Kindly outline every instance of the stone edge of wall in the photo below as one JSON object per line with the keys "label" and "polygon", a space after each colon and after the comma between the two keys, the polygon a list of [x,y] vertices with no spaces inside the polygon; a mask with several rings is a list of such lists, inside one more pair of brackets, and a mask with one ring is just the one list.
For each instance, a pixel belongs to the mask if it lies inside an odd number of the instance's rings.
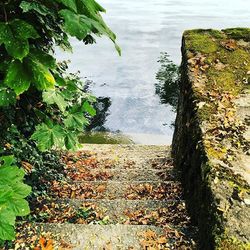
{"label": "stone edge of wall", "polygon": [[[204,139],[208,126],[206,125],[212,114],[205,118],[200,117],[198,109],[207,102],[197,92],[197,85],[202,85],[203,91],[206,86],[207,81],[212,80],[206,78],[206,63],[200,63],[213,55],[217,56],[218,50],[230,56],[231,51],[236,54],[234,46],[238,46],[238,42],[249,46],[249,51],[242,47],[238,49],[237,53],[243,53],[243,50],[250,54],[250,29],[234,29],[229,29],[225,31],[203,30],[198,30],[190,31],[193,34],[206,35],[205,39],[201,39],[198,43],[194,41],[190,43],[189,31],[184,33],[182,47],[181,84],[179,101],[172,148],[172,153],[175,165],[180,171],[184,186],[188,209],[194,222],[198,225],[199,231],[199,249],[250,249],[250,207],[244,201],[249,201],[249,193],[250,195],[249,183],[244,179],[244,175],[238,174],[236,170],[220,155],[217,157],[209,153]],[[227,64],[216,61],[209,61],[208,70],[213,67],[218,68],[219,75],[225,73],[223,67]],[[235,94],[235,99],[239,100],[242,93],[247,88],[243,87],[240,93]],[[250,92],[247,90],[244,95],[244,98],[250,99]],[[239,195],[240,190],[244,190],[245,199]],[[200,47],[202,42],[210,44],[204,48]],[[200,84],[200,80],[205,76],[205,80]],[[240,148],[239,153],[246,152]],[[228,150],[226,157],[230,155]],[[208,38],[213,39],[208,42]],[[228,89],[224,91],[228,94]],[[249,124],[245,124],[249,129]],[[250,111],[250,105],[247,110]],[[223,44],[223,48],[219,47]],[[243,30],[244,32],[237,32]]]}

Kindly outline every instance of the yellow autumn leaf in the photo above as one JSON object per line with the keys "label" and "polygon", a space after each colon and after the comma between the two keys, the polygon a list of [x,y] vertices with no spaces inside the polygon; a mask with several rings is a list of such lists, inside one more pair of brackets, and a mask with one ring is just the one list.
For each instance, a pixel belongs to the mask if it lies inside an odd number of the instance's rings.
{"label": "yellow autumn leaf", "polygon": [[47,74],[44,75],[47,81],[53,84],[55,84],[56,83],[54,78],[52,74],[47,73]]}

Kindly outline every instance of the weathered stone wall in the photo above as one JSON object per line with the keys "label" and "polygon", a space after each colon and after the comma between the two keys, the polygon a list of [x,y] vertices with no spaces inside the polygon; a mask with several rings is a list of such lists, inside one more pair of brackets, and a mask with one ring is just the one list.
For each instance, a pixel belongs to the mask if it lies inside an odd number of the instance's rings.
{"label": "weathered stone wall", "polygon": [[209,30],[193,30],[184,32],[182,50],[183,57],[181,67],[182,73],[181,88],[172,152],[176,166],[181,170],[188,206],[194,221],[198,224],[200,231],[200,249],[250,249],[250,190],[249,186],[250,180],[250,29],[228,29],[223,31]]}

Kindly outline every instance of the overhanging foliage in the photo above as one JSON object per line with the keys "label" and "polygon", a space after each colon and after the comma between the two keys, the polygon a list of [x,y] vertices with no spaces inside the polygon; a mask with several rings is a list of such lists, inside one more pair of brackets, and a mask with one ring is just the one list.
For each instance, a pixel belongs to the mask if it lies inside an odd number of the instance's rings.
{"label": "overhanging foliage", "polygon": [[[71,150],[77,149],[78,143],[78,136],[89,123],[90,118],[94,116],[96,112],[93,106],[95,97],[86,92],[82,83],[75,75],[66,75],[67,63],[57,63],[54,54],[55,45],[65,50],[72,50],[69,40],[70,36],[74,37],[86,44],[91,44],[95,42],[94,36],[107,36],[112,40],[119,55],[121,50],[115,42],[116,38],[113,32],[107,27],[99,12],[106,12],[98,3],[93,0],[2,0],[0,4],[0,126],[1,134],[0,141],[0,155],[4,155],[0,160],[0,245],[5,240],[12,240],[15,236],[14,227],[16,216],[23,216],[29,213],[28,203],[24,199],[30,193],[31,188],[23,183],[24,172],[14,165],[14,156],[6,156],[13,148],[17,141],[21,143],[30,139],[35,141],[38,148],[42,151],[47,151],[51,149],[64,148]],[[23,153],[18,151],[18,155]]]}

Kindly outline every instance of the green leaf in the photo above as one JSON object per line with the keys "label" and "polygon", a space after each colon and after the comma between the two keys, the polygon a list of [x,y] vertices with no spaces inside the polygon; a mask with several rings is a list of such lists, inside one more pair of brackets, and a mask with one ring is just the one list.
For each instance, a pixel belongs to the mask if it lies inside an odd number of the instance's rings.
{"label": "green leaf", "polygon": [[25,216],[29,214],[30,212],[30,210],[29,205],[27,201],[23,199],[16,199],[12,198],[14,199],[10,199],[8,205],[10,209],[14,212],[16,216]]}
{"label": "green leaf", "polygon": [[34,39],[39,38],[39,35],[33,26],[25,21],[24,21],[20,19],[14,19],[14,20],[10,22],[10,28],[12,29],[12,33],[13,31],[15,37],[21,39],[27,39],[31,38]]}
{"label": "green leaf", "polygon": [[[0,203],[1,205],[4,201],[5,202],[13,196],[13,191],[11,187],[9,185],[3,184],[0,181],[0,191],[1,189],[0,196]],[[0,205],[0,209],[2,209],[1,207]]]}
{"label": "green leaf", "polygon": [[97,101],[97,98],[91,94],[87,93],[84,93],[83,95],[85,100],[89,101],[89,102],[93,103]]}
{"label": "green leaf", "polygon": [[[65,87],[61,92],[61,93],[65,99],[70,100],[75,100],[76,98],[77,92],[78,94],[80,90],[81,91],[77,85],[78,83],[74,80],[68,80],[68,79],[63,82],[61,80],[61,84],[65,84],[64,85],[60,85],[60,86],[64,86]],[[81,93],[81,95],[85,95],[85,93]],[[58,81],[57,82],[58,84]]]}
{"label": "green leaf", "polygon": [[96,115],[96,111],[92,105],[91,106],[87,100],[85,103],[84,101],[83,108],[82,106],[83,111],[87,112],[90,116],[95,116]]}
{"label": "green leaf", "polygon": [[30,186],[27,185],[22,182],[15,182],[14,184],[14,181],[11,185],[14,192],[13,198],[14,197],[19,199],[27,197],[31,192],[32,191]]}
{"label": "green leaf", "polygon": [[63,113],[68,105],[66,101],[64,99],[60,92],[55,90],[51,90],[43,92],[43,101],[50,105],[55,104],[56,104]]}
{"label": "green leaf", "polygon": [[63,87],[67,86],[67,80],[58,74],[55,74],[55,79],[58,86]]}
{"label": "green leaf", "polygon": [[[55,83],[55,79],[49,69],[50,68],[56,68],[56,63],[54,58],[48,54],[42,51],[32,49],[29,58],[26,58],[23,63],[18,60],[14,60],[10,65],[6,76],[4,82],[7,86],[13,89],[18,96],[28,90],[33,81],[38,90],[44,90],[53,88]],[[1,89],[0,91],[0,98],[1,96]],[[6,107],[9,103],[8,101]],[[1,99],[0,104],[1,106]]]}
{"label": "green leaf", "polygon": [[73,132],[68,132],[65,137],[65,145],[68,150],[76,150],[77,148],[78,142],[79,144],[78,138],[78,134]]}
{"label": "green leaf", "polygon": [[119,46],[115,43],[116,38],[115,34],[109,29],[105,23],[100,15],[92,11],[88,13],[90,13],[90,18],[89,16],[76,14],[73,12],[69,10],[62,10],[58,13],[64,18],[64,30],[70,34],[70,35],[75,37],[80,40],[82,40],[89,34],[93,32],[94,33],[98,35],[105,35],[111,39],[115,45],[116,50],[118,51],[119,55],[121,55],[121,50]]}
{"label": "green leaf", "polygon": [[50,15],[51,15],[51,9],[50,11],[47,7],[40,3],[32,2],[22,1],[20,5],[20,6],[23,11],[24,12],[35,11],[41,15],[45,16]]}
{"label": "green leaf", "polygon": [[16,100],[16,93],[15,95],[14,91],[10,90],[9,88],[3,87],[0,86],[0,107],[3,106],[8,106],[12,104],[15,104]]}
{"label": "green leaf", "polygon": [[[101,11],[105,12],[105,9],[101,7],[98,3],[93,0],[78,0],[77,13],[74,9],[74,12],[68,9],[64,9],[58,12],[63,17],[64,21],[64,25],[63,27],[66,32],[80,40],[85,40],[86,36],[92,33],[99,35],[105,35],[111,39],[115,45],[117,51],[121,56],[121,50],[119,46],[115,43],[116,37],[115,35],[108,27],[103,20],[99,12]],[[65,2],[69,2],[65,0]]]}
{"label": "green leaf", "polygon": [[55,80],[49,68],[47,67],[38,60],[34,58],[28,58],[27,60],[27,64],[31,69],[35,86],[39,90],[45,90],[54,88],[55,82]]}
{"label": "green leaf", "polygon": [[8,43],[7,42],[11,37],[12,39],[12,33],[10,29],[9,30],[9,25],[4,22],[0,22],[0,44],[4,43]]}
{"label": "green leaf", "polygon": [[7,51],[9,54],[10,55],[15,58],[21,60],[28,55],[29,51],[29,44],[27,40],[17,40],[14,38],[10,38],[9,41],[9,43],[5,43],[5,47]]}
{"label": "green leaf", "polygon": [[83,40],[91,31],[91,24],[90,22],[86,22],[87,17],[86,17],[82,15],[75,14],[74,12],[64,9],[66,10],[62,10],[59,12],[62,17],[63,17],[65,22],[64,26],[64,30],[70,34],[70,35],[75,37],[80,40]]}
{"label": "green leaf", "polygon": [[16,163],[16,161],[13,155],[8,155],[6,156],[1,156],[0,158],[0,162],[2,162],[1,167],[5,167],[10,166]]}
{"label": "green leaf", "polygon": [[5,223],[9,224],[10,225],[14,226],[16,217],[14,212],[13,211],[8,209],[6,205],[1,206],[0,204],[0,224]]}
{"label": "green leaf", "polygon": [[30,85],[31,82],[30,73],[25,66],[25,64],[24,64],[18,60],[14,60],[10,65],[5,79],[4,82],[7,86],[13,89],[17,95],[19,95],[29,89]]}
{"label": "green leaf", "polygon": [[62,147],[64,139],[64,131],[62,127],[58,125],[54,125],[50,127],[44,123],[42,123],[36,127],[36,131],[34,133],[31,138],[37,142],[38,143],[38,147],[41,151],[45,151],[50,149],[53,147]]}
{"label": "green leaf", "polygon": [[39,37],[38,33],[36,31],[33,26],[26,22],[22,20],[18,19],[14,19],[14,20],[8,23],[5,23],[1,22],[0,25],[0,44],[4,43],[6,49],[8,53],[8,54],[17,59],[21,60],[28,55],[29,51],[29,44],[28,39],[33,38],[31,39],[35,39]]}
{"label": "green leaf", "polygon": [[119,45],[115,42],[114,41],[116,51],[118,52],[119,56],[123,55],[122,54],[122,51]]}
{"label": "green leaf", "polygon": [[89,12],[93,15],[99,12],[106,12],[106,10],[100,5],[95,1],[93,0],[81,0],[82,4],[87,8]]}
{"label": "green leaf", "polygon": [[30,55],[29,55],[33,60],[38,61],[42,64],[48,68],[52,69],[56,69],[57,68],[56,59],[51,55],[39,49],[35,49],[33,48],[31,49],[30,50]]}
{"label": "green leaf", "polygon": [[61,3],[66,7],[67,7],[75,12],[77,12],[77,6],[75,0],[55,0],[59,3]]}
{"label": "green leaf", "polygon": [[106,12],[106,10],[100,5],[95,1],[93,0],[78,0],[78,12],[79,14],[83,14],[93,19],[97,20],[101,18],[101,16],[99,12]]}
{"label": "green leaf", "polygon": [[5,240],[14,240],[15,238],[15,231],[13,226],[7,223],[3,222],[2,222],[0,226],[0,239]]}
{"label": "green leaf", "polygon": [[92,29],[93,32],[98,34],[99,35],[105,35],[111,39],[112,40],[119,55],[121,55],[121,51],[120,47],[116,44],[115,39],[116,41],[116,36],[109,28],[105,23],[102,18],[102,17],[99,12],[106,12],[104,8],[98,4],[95,0],[80,0],[82,7],[81,5],[80,12],[78,13],[86,15],[88,18],[92,20],[91,22],[94,29]]}
{"label": "green leaf", "polygon": [[28,203],[24,198],[30,193],[31,189],[29,186],[23,183],[24,171],[15,166],[15,160],[13,156],[4,156],[0,158],[0,188],[1,192],[0,193],[0,240],[4,241],[7,240],[12,240],[15,238],[14,223],[15,225],[16,216],[23,216],[27,215],[30,211]]}
{"label": "green leaf", "polygon": [[8,166],[4,167],[1,167],[0,170],[0,183],[3,184],[9,184],[11,182],[19,181],[23,180],[25,173],[24,171],[15,166]]}
{"label": "green leaf", "polygon": [[64,121],[65,126],[72,129],[81,131],[83,130],[84,126],[89,124],[89,122],[84,116],[82,112],[77,112],[75,113],[69,114],[65,120]]}

